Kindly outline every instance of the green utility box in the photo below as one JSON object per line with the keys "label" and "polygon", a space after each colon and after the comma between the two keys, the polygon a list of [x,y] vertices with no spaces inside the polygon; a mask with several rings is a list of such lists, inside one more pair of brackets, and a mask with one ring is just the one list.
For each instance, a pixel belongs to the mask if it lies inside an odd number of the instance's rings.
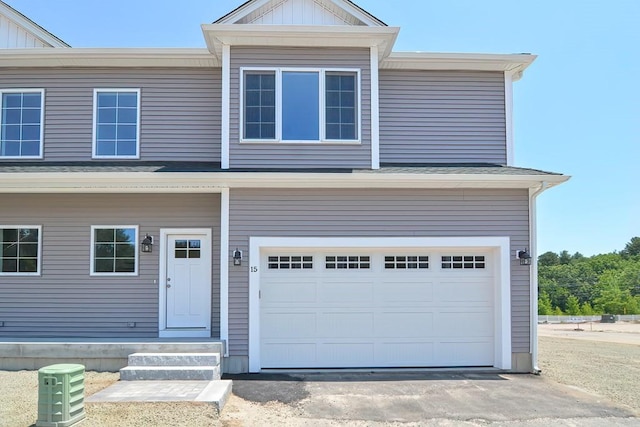
{"label": "green utility box", "polygon": [[71,426],[85,418],[84,401],[84,377],[85,367],[80,364],[58,364],[40,368],[38,375],[39,386],[38,395],[38,417],[36,427],[66,427]]}

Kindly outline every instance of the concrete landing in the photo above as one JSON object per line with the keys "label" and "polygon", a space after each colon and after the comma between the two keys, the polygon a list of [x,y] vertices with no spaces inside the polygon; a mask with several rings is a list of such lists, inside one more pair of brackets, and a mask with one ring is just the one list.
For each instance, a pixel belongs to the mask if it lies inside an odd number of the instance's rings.
{"label": "concrete landing", "polygon": [[220,413],[232,391],[232,380],[218,380],[216,381],[120,381],[105,389],[84,399],[88,403],[111,402],[169,402],[188,401],[209,403],[215,406]]}

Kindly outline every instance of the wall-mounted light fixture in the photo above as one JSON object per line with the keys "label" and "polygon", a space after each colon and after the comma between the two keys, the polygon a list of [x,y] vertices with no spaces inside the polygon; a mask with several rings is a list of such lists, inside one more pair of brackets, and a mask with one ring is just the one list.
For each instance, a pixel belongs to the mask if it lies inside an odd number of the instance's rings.
{"label": "wall-mounted light fixture", "polygon": [[236,266],[240,266],[242,262],[242,251],[240,251],[237,247],[233,253],[233,265]]}
{"label": "wall-mounted light fixture", "polygon": [[532,261],[532,258],[530,254],[526,248],[523,250],[519,250],[516,252],[517,258],[520,262],[520,265],[531,265]]}
{"label": "wall-mounted light fixture", "polygon": [[152,252],[153,244],[153,237],[148,234],[146,234],[145,238],[142,240],[141,245],[141,252],[146,253],[150,253]]}

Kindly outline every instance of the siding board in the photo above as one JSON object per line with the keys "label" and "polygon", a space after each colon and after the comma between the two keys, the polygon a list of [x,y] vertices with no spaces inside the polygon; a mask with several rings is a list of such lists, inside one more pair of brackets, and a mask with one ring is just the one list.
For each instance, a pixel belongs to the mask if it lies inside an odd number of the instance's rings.
{"label": "siding board", "polygon": [[[526,190],[349,190],[232,190],[230,197],[230,249],[238,248],[248,254],[249,237],[317,237],[393,237],[510,236],[512,254],[518,248],[529,247],[528,194]],[[231,355],[248,356],[248,266],[256,261],[247,260],[242,266],[230,268],[229,315]],[[520,266],[516,260],[511,260],[512,306],[512,352],[529,352],[529,267]]]}
{"label": "siding board", "polygon": [[[124,194],[82,195],[61,194],[23,195],[4,194],[3,197],[0,224],[29,224],[42,225],[42,275],[38,277],[0,276],[0,318],[6,323],[0,332],[3,337],[86,337],[90,338],[111,337],[158,337],[159,228],[212,228],[212,336],[219,337],[220,275],[220,203],[218,195],[167,195]],[[138,224],[140,236],[148,233],[157,238],[152,254],[139,253],[139,277],[89,277],[91,225]],[[126,328],[127,321],[137,322],[136,328]]]}
{"label": "siding board", "polygon": [[19,88],[32,87],[45,89],[44,161],[90,161],[92,154],[93,110],[93,88],[141,88],[140,161],[220,161],[221,142],[221,68],[206,69],[46,69],[0,70],[0,88]]}
{"label": "siding board", "polygon": [[[311,49],[299,48],[231,47],[230,114],[230,168],[259,168],[342,167],[369,168],[371,164],[371,86],[370,55],[368,49],[337,48],[323,48]],[[301,144],[279,143],[240,143],[240,67],[274,67],[351,68],[361,69],[361,99],[360,112],[362,116],[361,144],[325,144],[309,143]]]}
{"label": "siding board", "polygon": [[506,131],[504,81],[503,72],[380,70],[380,158],[382,163],[438,163],[481,162],[506,164]]}

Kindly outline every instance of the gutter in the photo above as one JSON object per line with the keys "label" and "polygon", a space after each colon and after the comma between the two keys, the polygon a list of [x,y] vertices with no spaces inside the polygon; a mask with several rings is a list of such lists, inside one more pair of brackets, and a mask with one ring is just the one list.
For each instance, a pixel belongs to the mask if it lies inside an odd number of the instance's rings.
{"label": "gutter", "polygon": [[551,187],[548,182],[542,181],[538,187],[529,189],[529,234],[531,256],[533,260],[530,272],[530,346],[532,357],[532,373],[538,375],[542,372],[538,366],[538,325],[537,321],[538,303],[538,265],[537,242],[537,225],[536,221],[537,209],[536,202],[537,196]]}

